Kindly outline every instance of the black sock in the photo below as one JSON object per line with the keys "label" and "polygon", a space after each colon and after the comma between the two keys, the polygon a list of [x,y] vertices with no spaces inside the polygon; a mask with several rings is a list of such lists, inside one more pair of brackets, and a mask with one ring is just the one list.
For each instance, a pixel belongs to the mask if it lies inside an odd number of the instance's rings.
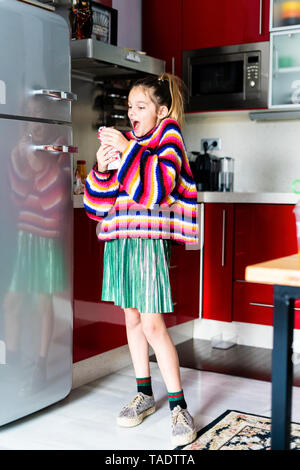
{"label": "black sock", "polygon": [[136,378],[137,386],[137,391],[145,394],[150,396],[153,394],[152,389],[151,381],[151,377],[145,377],[141,378]]}
{"label": "black sock", "polygon": [[184,398],[183,390],[181,390],[177,392],[168,393],[169,402],[170,410],[173,410],[178,404],[181,408],[186,409],[187,407],[187,405]]}

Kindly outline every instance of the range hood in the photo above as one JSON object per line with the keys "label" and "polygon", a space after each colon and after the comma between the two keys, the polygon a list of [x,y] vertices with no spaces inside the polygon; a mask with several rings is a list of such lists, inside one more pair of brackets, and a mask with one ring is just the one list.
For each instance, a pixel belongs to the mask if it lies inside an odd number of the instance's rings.
{"label": "range hood", "polygon": [[163,61],[129,49],[122,48],[93,39],[84,39],[80,40],[75,40],[71,41],[71,51],[72,75],[75,76],[91,79],[95,81],[107,78],[134,78],[138,76],[153,75],[157,76],[161,74],[165,71],[165,62]]}

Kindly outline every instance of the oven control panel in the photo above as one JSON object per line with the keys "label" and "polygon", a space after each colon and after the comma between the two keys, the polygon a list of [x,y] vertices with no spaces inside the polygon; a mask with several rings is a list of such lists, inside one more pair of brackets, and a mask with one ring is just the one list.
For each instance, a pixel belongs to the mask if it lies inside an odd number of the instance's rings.
{"label": "oven control panel", "polygon": [[260,73],[260,59],[259,54],[255,53],[249,53],[251,54],[247,54],[246,63],[246,87],[248,91],[254,90],[256,91],[259,89],[260,85],[259,81]]}

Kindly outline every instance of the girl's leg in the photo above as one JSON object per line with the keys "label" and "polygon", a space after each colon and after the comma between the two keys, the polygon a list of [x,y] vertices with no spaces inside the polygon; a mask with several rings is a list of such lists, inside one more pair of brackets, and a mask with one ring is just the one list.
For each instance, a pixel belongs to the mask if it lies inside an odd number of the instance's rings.
{"label": "girl's leg", "polygon": [[175,347],[166,327],[162,314],[149,314],[145,313],[141,315],[141,322],[144,335],[146,339],[152,347],[155,353],[160,370],[168,391],[169,392],[175,392],[181,390],[181,384],[179,364],[178,355]]}
{"label": "girl's leg", "polygon": [[[122,409],[117,418],[117,424],[121,426],[128,427],[136,426],[142,422],[145,417],[155,412],[155,403],[152,391],[150,374],[149,355],[149,346],[142,329],[140,313],[137,309],[130,308],[124,309],[125,313],[126,327],[128,343],[137,381],[137,390],[138,392],[132,400],[124,407]],[[147,379],[146,388],[144,382],[141,386],[138,379],[139,379],[143,382],[145,381],[141,379]]]}
{"label": "girl's leg", "polygon": [[[150,368],[148,354],[148,342],[152,347],[156,356],[161,373],[168,391],[169,399],[169,405],[172,412],[172,423],[171,440],[174,446],[185,445],[193,441],[197,435],[193,419],[186,408],[186,403],[184,399],[180,376],[179,362],[177,352],[172,340],[167,330],[162,314],[141,314],[137,311],[133,312],[134,309],[126,309],[131,311],[126,316],[129,334],[128,341],[137,376],[141,373],[148,377]],[[134,408],[134,403],[128,405],[123,413],[121,412],[118,418],[118,424],[124,426],[134,426],[141,423],[145,416],[152,414],[155,410],[155,405],[153,397],[147,397],[147,403],[144,403],[144,411],[138,412],[138,407],[141,405],[136,404],[135,415],[132,419],[126,416],[130,408]],[[134,324],[129,326],[130,321]]]}
{"label": "girl's leg", "polygon": [[136,377],[150,377],[149,354],[149,348],[148,343],[142,328],[141,320],[141,316],[138,310],[134,308],[128,308],[124,309],[125,315],[126,329],[128,344],[135,372]]}

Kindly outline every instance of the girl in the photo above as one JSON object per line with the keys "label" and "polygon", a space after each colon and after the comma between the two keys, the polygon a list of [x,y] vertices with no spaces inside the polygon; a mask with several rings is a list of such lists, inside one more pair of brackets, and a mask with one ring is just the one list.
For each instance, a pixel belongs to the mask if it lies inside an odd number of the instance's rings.
{"label": "girl", "polygon": [[[161,77],[141,79],[133,85],[128,97],[128,114],[133,130],[124,134],[113,128],[103,128],[101,135],[102,144],[97,153],[97,163],[87,177],[84,198],[84,205],[88,216],[100,222],[97,228],[98,239],[105,241],[102,300],[111,301],[124,308],[128,343],[136,376],[137,394],[121,411],[116,422],[122,426],[134,426],[141,423],[144,418],[156,410],[151,384],[148,343],[153,347],[168,393],[170,408],[172,412],[172,431],[171,436],[173,445],[184,445],[194,440],[196,432],[193,420],[187,409],[181,382],[178,355],[163,320],[163,313],[173,311],[168,270],[170,256],[171,240],[182,243],[197,243],[197,193],[188,161],[179,125],[183,116],[183,101],[178,77],[164,73]],[[116,157],[111,155],[112,147],[121,153],[120,167],[116,170],[107,170],[108,166]]]}

